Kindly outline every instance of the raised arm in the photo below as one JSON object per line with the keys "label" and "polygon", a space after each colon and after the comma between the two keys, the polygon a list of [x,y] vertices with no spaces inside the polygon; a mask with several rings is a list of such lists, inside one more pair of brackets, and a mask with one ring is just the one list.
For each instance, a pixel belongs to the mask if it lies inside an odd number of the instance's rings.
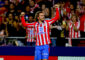
{"label": "raised arm", "polygon": [[58,12],[59,8],[59,5],[56,5],[54,6],[56,10],[56,16],[50,20],[47,20],[47,22],[51,24],[58,20],[59,18],[59,10]]}
{"label": "raised arm", "polygon": [[25,27],[30,26],[34,26],[35,23],[26,23],[24,17],[25,13],[23,11],[20,16],[21,16],[21,21],[23,26]]}

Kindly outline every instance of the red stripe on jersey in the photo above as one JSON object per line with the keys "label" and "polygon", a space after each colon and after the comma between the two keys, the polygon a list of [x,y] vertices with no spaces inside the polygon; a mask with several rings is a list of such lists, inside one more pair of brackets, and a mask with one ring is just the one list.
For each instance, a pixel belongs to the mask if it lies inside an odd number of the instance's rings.
{"label": "red stripe on jersey", "polygon": [[74,31],[74,38],[76,38],[75,33],[76,35],[75,30],[72,30]]}
{"label": "red stripe on jersey", "polygon": [[[35,31],[36,31],[36,45],[38,45],[40,43],[38,42],[39,40],[38,40],[37,28],[35,27]],[[36,25],[35,25],[36,26]]]}
{"label": "red stripe on jersey", "polygon": [[40,38],[38,33],[39,31],[39,27],[37,25],[37,32],[38,38],[36,43],[38,43],[37,46],[39,44],[40,47]]}
{"label": "red stripe on jersey", "polygon": [[78,38],[78,33],[80,32],[77,32],[77,36]]}
{"label": "red stripe on jersey", "polygon": [[46,39],[46,44],[49,44],[49,40],[47,39],[49,39],[48,34],[49,30],[48,32],[48,25],[46,21],[47,28],[46,26],[46,34],[47,38],[46,36],[47,41]]}
{"label": "red stripe on jersey", "polygon": [[47,29],[48,33],[47,31],[48,37],[48,44],[52,43],[51,42],[50,39],[49,28],[50,23],[47,22]]}

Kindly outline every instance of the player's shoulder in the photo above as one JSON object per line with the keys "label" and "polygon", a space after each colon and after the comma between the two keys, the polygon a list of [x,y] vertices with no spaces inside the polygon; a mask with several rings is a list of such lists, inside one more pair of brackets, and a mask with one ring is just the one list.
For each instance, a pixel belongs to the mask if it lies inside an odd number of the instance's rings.
{"label": "player's shoulder", "polygon": [[44,20],[44,22],[48,22],[50,20]]}
{"label": "player's shoulder", "polygon": [[72,20],[71,19],[68,23],[68,24],[72,24]]}

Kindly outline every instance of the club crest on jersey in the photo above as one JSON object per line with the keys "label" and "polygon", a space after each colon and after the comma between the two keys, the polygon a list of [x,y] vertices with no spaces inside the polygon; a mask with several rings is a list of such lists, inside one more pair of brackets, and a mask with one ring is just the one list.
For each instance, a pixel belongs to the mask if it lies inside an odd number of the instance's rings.
{"label": "club crest on jersey", "polygon": [[31,31],[30,29],[30,34],[34,34],[32,29]]}
{"label": "club crest on jersey", "polygon": [[39,27],[39,33],[37,34],[45,34],[44,29],[43,27]]}

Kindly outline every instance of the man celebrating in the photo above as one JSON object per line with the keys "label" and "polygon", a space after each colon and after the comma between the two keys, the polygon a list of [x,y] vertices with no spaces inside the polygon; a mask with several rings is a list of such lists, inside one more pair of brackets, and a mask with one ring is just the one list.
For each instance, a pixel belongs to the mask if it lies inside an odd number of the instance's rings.
{"label": "man celebrating", "polygon": [[54,7],[56,10],[56,16],[50,20],[45,20],[45,16],[43,12],[41,11],[37,12],[36,17],[36,18],[38,21],[39,22],[29,23],[25,23],[25,21],[24,17],[25,13],[23,11],[21,14],[21,20],[24,27],[25,25],[25,27],[29,25],[30,27],[31,25],[33,29],[34,28],[36,32],[36,41],[35,54],[35,60],[48,60],[49,54],[49,44],[51,43],[50,39],[49,30],[50,24],[54,23],[55,21],[59,19],[59,10],[58,12],[59,5],[56,4]]}

